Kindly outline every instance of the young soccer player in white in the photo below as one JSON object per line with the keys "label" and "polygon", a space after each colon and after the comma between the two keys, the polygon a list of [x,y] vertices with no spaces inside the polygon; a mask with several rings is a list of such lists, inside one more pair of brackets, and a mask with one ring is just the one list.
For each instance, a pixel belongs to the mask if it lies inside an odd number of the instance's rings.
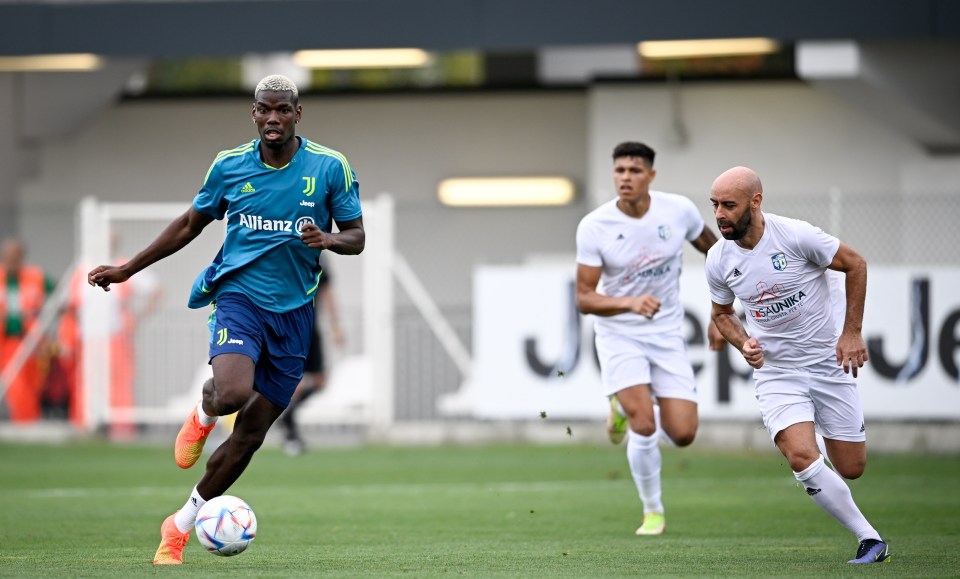
{"label": "young soccer player in white", "polygon": [[[722,240],[709,251],[705,267],[712,300],[712,318],[725,338],[740,351],[754,371],[757,397],[766,428],[810,497],[858,538],[860,543],[853,563],[889,562],[890,549],[854,503],[851,492],[839,475],[853,480],[863,474],[866,463],[865,428],[855,378],[868,357],[861,330],[866,284],[866,262],[856,251],[809,223],[761,212],[762,186],[756,173],[746,167],[735,167],[720,175],[713,184],[711,198]],[[845,273],[846,307],[841,330],[835,318],[827,269]],[[825,465],[815,435],[820,433],[836,473]],[[732,307],[736,297],[744,309],[748,334]]]}
{"label": "young soccer player in white", "polygon": [[[614,148],[614,178],[618,196],[585,216],[577,228],[577,307],[582,314],[595,314],[596,343],[603,385],[611,403],[611,416],[606,426],[612,442],[618,445],[629,427],[627,450],[628,462],[643,505],[644,517],[636,535],[660,535],[666,526],[661,495],[659,434],[678,446],[686,446],[693,442],[698,426],[696,386],[681,330],[684,312],[679,301],[679,280],[684,240],[704,253],[716,242],[716,236],[705,225],[695,205],[685,197],[648,189],[657,172],[653,169],[655,151],[641,143],[625,142]],[[711,323],[711,348],[719,349],[723,339]],[[654,401],[658,404],[662,431],[658,427]]]}

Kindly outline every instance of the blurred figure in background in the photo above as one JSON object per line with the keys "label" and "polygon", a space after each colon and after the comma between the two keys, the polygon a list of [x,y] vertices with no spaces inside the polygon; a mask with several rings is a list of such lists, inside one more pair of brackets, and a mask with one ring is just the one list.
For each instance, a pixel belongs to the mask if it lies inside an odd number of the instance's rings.
{"label": "blurred figure in background", "polygon": [[[154,273],[148,271],[132,279],[129,283],[116,286],[114,298],[105,302],[108,313],[102,322],[108,330],[110,367],[109,402],[113,416],[110,422],[110,438],[116,440],[130,439],[136,435],[135,425],[122,414],[134,406],[135,350],[135,337],[139,322],[155,312],[162,300],[162,289]],[[81,264],[71,278],[69,296],[60,322],[60,353],[59,360],[67,380],[71,394],[69,415],[72,422],[82,426],[85,386],[83,382],[81,316],[84,295],[87,290],[87,272],[90,268],[89,264]],[[126,258],[121,257],[119,236],[115,234],[111,236],[111,259],[114,264],[126,263]]]}
{"label": "blurred figure in background", "polygon": [[[661,487],[661,455],[657,441],[662,437],[668,443],[682,447],[692,444],[699,426],[696,384],[681,331],[684,316],[680,298],[680,274],[685,241],[705,255],[717,239],[688,198],[650,189],[656,175],[654,150],[641,142],[623,142],[613,150],[613,176],[618,195],[584,217],[577,228],[577,306],[581,313],[595,315],[596,345],[603,386],[612,410],[606,426],[611,442],[618,445],[626,435],[628,461],[643,507],[644,519],[634,533],[639,536],[663,534],[666,523]],[[712,322],[708,326],[709,346],[716,351],[722,346],[722,337]]]}
{"label": "blurred figure in background", "polygon": [[326,373],[327,361],[324,351],[322,332],[319,326],[320,319],[324,311],[331,335],[337,348],[341,350],[345,342],[345,337],[340,324],[336,303],[332,289],[328,265],[325,259],[321,258],[322,272],[314,301],[316,315],[310,348],[305,364],[304,375],[285,412],[281,417],[280,422],[284,432],[284,451],[291,456],[301,455],[304,450],[304,443],[299,431],[296,419],[296,411],[311,395],[324,389],[326,382]]}
{"label": "blurred figure in background", "polygon": [[[0,249],[0,321],[0,371],[5,370],[35,323],[47,297],[54,290],[54,284],[39,267],[24,264],[26,250],[21,241],[7,238]],[[41,396],[43,385],[43,372],[37,352],[42,350],[38,347],[27,359],[11,381],[5,397],[11,421],[19,423],[37,421],[41,415]]]}

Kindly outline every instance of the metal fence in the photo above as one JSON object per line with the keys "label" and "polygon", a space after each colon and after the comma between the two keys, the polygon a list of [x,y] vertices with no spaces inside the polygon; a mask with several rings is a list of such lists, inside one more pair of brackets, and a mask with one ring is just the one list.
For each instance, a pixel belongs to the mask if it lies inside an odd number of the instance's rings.
{"label": "metal fence", "polygon": [[772,196],[764,201],[764,209],[770,212],[807,221],[838,237],[863,255],[869,264],[898,265],[960,265],[960,189],[956,192],[899,194],[878,192],[859,193],[839,192],[797,196]]}

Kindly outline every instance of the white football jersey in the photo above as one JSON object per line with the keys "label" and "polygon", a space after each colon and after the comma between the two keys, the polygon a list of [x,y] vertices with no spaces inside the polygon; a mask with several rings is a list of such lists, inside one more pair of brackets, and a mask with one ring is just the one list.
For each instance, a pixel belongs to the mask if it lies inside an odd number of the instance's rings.
{"label": "white football jersey", "polygon": [[595,327],[598,334],[606,332],[624,332],[636,335],[645,335],[667,331],[679,331],[682,325],[683,310],[679,300],[679,281],[684,241],[694,241],[703,231],[704,223],[694,203],[683,196],[650,190],[650,209],[640,218],[633,218],[622,212],[616,205],[617,199],[606,202],[584,217],[578,226],[576,238],[578,264],[602,268],[598,292],[611,297],[637,296],[650,293],[661,301],[660,311],[651,319],[631,312],[610,316],[596,316]]}
{"label": "white football jersey", "polygon": [[763,212],[765,224],[763,235],[757,246],[750,250],[743,249],[734,241],[721,239],[708,252],[705,268],[712,301],[719,304],[730,304],[737,298],[744,309],[747,334],[757,339],[764,353],[765,363],[783,367],[800,367],[834,356],[841,320],[837,321],[834,310],[843,311],[835,283],[831,283],[826,272],[839,247],[839,240],[809,223]]}

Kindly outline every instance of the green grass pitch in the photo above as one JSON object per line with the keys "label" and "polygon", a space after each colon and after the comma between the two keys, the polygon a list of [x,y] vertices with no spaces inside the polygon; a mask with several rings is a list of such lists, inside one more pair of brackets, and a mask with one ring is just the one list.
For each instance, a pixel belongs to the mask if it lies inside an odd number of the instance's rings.
{"label": "green grass pitch", "polygon": [[561,577],[667,576],[960,577],[960,456],[872,455],[865,478],[849,483],[861,508],[890,543],[895,556],[890,564],[854,567],[846,564],[857,548],[854,538],[815,506],[795,482],[783,459],[774,453],[728,453],[691,449],[665,449],[663,472],[668,528],[663,537],[633,537],[641,513],[622,448],[577,444],[575,439],[563,445],[403,448],[374,447],[316,450],[294,459],[267,445],[230,492],[247,500],[258,515],[259,535],[248,551],[230,559],[206,554],[192,537],[181,568],[154,568],[151,563],[162,519],[182,504],[204,465],[183,472],[174,465],[170,448],[89,443],[59,446],[0,444],[0,576],[89,577],[173,576],[182,577],[378,577],[382,576]]}

